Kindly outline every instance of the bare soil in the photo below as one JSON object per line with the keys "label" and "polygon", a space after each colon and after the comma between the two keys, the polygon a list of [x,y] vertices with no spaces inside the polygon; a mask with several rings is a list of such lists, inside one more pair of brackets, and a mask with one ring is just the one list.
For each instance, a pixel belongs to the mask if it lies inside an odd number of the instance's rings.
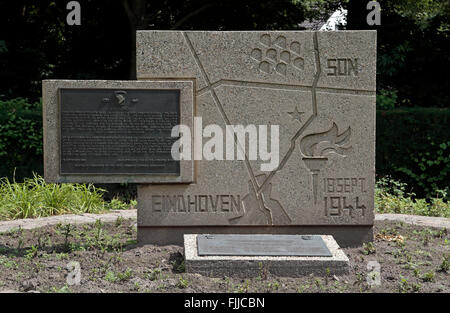
{"label": "bare soil", "polygon": [[[276,277],[262,273],[256,278],[242,279],[225,277],[215,278],[206,277],[196,274],[185,273],[183,258],[183,248],[178,246],[137,246],[136,241],[136,230],[135,221],[119,219],[114,223],[102,223],[66,226],[62,225],[50,226],[32,230],[24,230],[20,229],[0,234],[0,290],[12,290],[26,292],[217,292],[319,292],[330,293],[353,292],[450,292],[449,266],[450,260],[450,234],[444,229],[428,228],[393,222],[375,222],[375,243],[364,247],[344,249],[350,260],[350,273],[342,276],[329,275],[325,277],[306,276],[298,278]],[[367,267],[370,260],[380,263],[381,276],[380,285],[367,284],[370,280],[376,278]],[[79,262],[81,278],[79,285],[69,284],[77,278],[77,268],[67,265],[73,261]]]}

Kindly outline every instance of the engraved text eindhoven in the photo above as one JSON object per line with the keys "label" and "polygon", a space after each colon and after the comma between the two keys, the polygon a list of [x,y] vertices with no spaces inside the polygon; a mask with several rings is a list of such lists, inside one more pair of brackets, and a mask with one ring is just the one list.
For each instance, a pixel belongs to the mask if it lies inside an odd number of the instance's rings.
{"label": "engraved text eindhoven", "polygon": [[225,194],[221,195],[152,195],[151,208],[153,212],[183,212],[187,213],[202,212],[212,213],[229,212],[241,212],[241,200],[240,195],[228,195]]}

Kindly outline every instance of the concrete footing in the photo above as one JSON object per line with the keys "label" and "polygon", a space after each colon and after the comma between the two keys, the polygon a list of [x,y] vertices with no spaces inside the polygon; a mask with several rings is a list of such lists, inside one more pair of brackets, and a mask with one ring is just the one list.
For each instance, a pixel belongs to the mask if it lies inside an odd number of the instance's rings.
{"label": "concrete footing", "polygon": [[349,260],[332,236],[321,236],[333,256],[329,257],[270,256],[199,256],[197,246],[197,234],[191,234],[189,235],[184,235],[185,260],[186,272],[191,273],[197,273],[205,276],[216,277],[255,277],[270,274],[278,276],[296,277],[313,274],[318,276],[322,276],[328,273],[332,275],[339,275],[348,273],[349,264]]}
{"label": "concrete footing", "polygon": [[328,235],[332,236],[336,240],[340,247],[357,247],[368,242],[373,241],[373,225],[361,226],[344,226],[340,225],[336,226],[256,226],[197,226],[187,227],[183,226],[159,227],[147,227],[138,225],[138,244],[145,244],[168,245],[183,245],[183,235],[188,234],[282,234],[303,235],[307,234]]}

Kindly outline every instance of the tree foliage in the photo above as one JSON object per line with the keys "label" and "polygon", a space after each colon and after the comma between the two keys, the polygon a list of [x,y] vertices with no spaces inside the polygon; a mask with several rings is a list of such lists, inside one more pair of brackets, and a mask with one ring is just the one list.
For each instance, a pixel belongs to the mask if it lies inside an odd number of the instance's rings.
{"label": "tree foliage", "polygon": [[288,0],[271,1],[267,0],[238,0],[216,1],[194,0],[168,0],[156,1],[134,0],[79,0],[81,7],[81,26],[69,26],[66,22],[66,15],[70,12],[66,8],[68,0],[51,1],[16,0],[0,2],[0,94],[3,98],[24,97],[37,100],[41,93],[41,80],[50,78],[69,79],[135,79],[135,29],[159,29],[214,30],[299,29],[299,25],[304,19],[304,4]]}
{"label": "tree foliage", "polygon": [[394,100],[396,106],[448,107],[450,100],[448,93],[450,87],[449,70],[449,50],[450,0],[380,0],[381,12],[381,26],[367,26],[366,19],[368,11],[366,7],[367,1],[351,0],[345,5],[348,9],[348,22],[347,29],[373,29],[377,30],[378,45],[377,50],[377,77],[378,103],[385,103]]}

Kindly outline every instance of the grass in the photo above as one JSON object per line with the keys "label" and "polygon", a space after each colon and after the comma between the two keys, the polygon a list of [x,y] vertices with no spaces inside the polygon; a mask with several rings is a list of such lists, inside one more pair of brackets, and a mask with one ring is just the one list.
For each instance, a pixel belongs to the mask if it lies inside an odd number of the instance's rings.
{"label": "grass", "polygon": [[26,179],[22,183],[12,182],[5,178],[0,179],[0,220],[6,220],[26,218],[33,218],[65,214],[100,213],[113,209],[123,209],[127,208],[131,205],[114,198],[111,202],[104,201],[103,196],[105,190],[98,188],[91,184],[74,184],[68,183],[60,184],[46,183],[43,177],[34,174],[34,177]]}

